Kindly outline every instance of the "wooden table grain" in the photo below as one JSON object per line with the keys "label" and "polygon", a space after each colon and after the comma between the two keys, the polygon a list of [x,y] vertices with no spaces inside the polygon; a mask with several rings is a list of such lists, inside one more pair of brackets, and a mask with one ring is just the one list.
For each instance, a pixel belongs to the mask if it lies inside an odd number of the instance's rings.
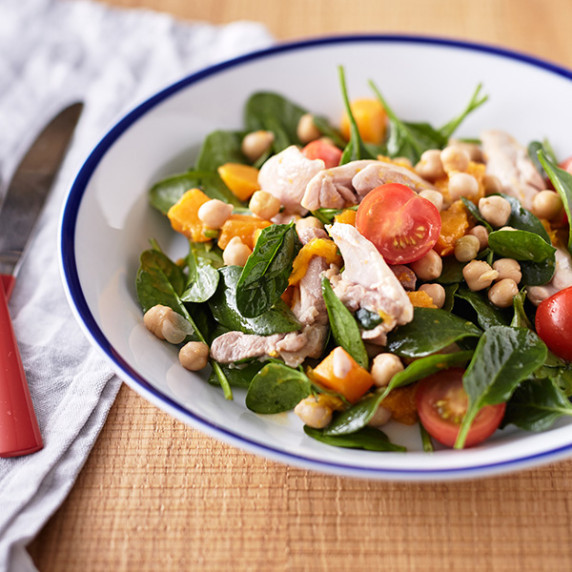
{"label": "wooden table grain", "polygon": [[[518,473],[480,480],[429,484],[387,483],[323,475],[268,461],[214,440],[169,417],[123,386],[102,432],[69,497],[29,547],[40,571],[112,570],[116,571],[241,570],[453,570],[533,571],[572,568],[572,460]],[[185,20],[221,24],[240,19],[256,20],[265,24],[277,40],[303,38],[328,33],[371,32],[419,33],[479,41],[512,48],[572,67],[571,0],[253,0],[108,0],[109,4],[125,8],[142,7],[167,12]]]}

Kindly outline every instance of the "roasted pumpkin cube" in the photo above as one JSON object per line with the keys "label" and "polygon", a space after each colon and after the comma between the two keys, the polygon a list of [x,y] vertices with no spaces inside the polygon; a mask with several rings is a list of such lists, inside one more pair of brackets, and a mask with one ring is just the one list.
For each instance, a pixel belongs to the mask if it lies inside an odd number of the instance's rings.
{"label": "roasted pumpkin cube", "polygon": [[270,222],[248,215],[231,215],[223,225],[218,240],[218,246],[224,250],[232,238],[237,237],[252,250],[253,250],[260,231],[264,228],[270,226]]}
{"label": "roasted pumpkin cube", "polygon": [[199,218],[198,214],[199,208],[211,199],[199,189],[194,188],[185,192],[177,202],[169,210],[167,215],[174,230],[181,233],[194,242],[206,242],[211,239],[204,234],[207,228]]}
{"label": "roasted pumpkin cube", "polygon": [[255,191],[259,190],[260,186],[258,182],[258,176],[259,170],[254,167],[238,163],[227,163],[218,167],[218,173],[225,184],[235,196],[244,202],[249,199]]}

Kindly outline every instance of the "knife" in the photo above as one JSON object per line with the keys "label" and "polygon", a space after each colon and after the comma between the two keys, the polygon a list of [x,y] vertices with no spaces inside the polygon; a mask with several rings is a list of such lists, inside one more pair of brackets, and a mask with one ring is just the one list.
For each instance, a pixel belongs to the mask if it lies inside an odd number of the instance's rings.
{"label": "knife", "polygon": [[13,288],[23,252],[64,158],[83,107],[83,103],[74,103],[57,114],[46,126],[34,141],[19,164],[9,186],[0,210],[0,457],[13,457],[34,453],[44,447],[13,329],[7,303]]}

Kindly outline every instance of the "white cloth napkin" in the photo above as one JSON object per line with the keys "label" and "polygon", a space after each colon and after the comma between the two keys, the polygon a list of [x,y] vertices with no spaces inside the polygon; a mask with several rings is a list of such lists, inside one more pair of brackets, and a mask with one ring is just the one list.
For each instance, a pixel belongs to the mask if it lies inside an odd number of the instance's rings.
{"label": "white cloth napkin", "polygon": [[268,45],[273,41],[263,25],[241,21],[220,27],[204,24],[179,22],[166,15],[142,10],[120,10],[85,1],[31,0],[0,0],[0,170],[4,184],[9,180],[22,153],[40,129],[56,111],[75,100],[85,101],[85,108],[70,149],[25,258],[9,306],[45,444],[41,452],[22,458],[0,459],[0,572],[36,570],[25,548],[65,498],[69,492],[102,427],[121,383],[109,366],[83,336],[66,301],[58,270],[57,233],[60,212],[72,179],[93,146],[120,115],[161,87],[199,68]]}

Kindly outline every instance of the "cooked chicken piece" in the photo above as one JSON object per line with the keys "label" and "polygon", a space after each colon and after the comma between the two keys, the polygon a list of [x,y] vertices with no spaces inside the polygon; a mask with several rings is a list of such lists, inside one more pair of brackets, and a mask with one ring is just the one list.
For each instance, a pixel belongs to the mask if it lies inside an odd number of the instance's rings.
{"label": "cooked chicken piece", "polygon": [[350,310],[354,311],[361,307],[380,314],[383,318],[383,322],[371,330],[362,332],[362,338],[381,345],[386,343],[386,334],[396,326],[410,322],[413,318],[413,307],[402,285],[375,246],[363,236],[351,225],[336,223],[328,231],[340,250],[344,263],[344,271],[339,275],[329,276],[335,293]]}
{"label": "cooked chicken piece", "polygon": [[303,207],[309,210],[315,210],[319,208],[332,208],[339,209],[359,203],[355,190],[352,184],[352,179],[363,169],[370,165],[379,163],[378,161],[368,160],[360,160],[351,162],[343,165],[322,171],[317,174],[309,181],[302,199],[301,203]]}
{"label": "cooked chicken piece", "polygon": [[373,189],[383,184],[390,183],[398,183],[408,186],[418,193],[424,190],[435,190],[434,186],[420,177],[412,171],[404,167],[399,166],[389,162],[377,161],[359,171],[352,180],[352,184],[357,193],[360,200]]}
{"label": "cooked chicken piece", "polygon": [[313,160],[305,157],[298,147],[293,145],[289,147],[267,160],[260,169],[258,179],[261,189],[273,195],[280,200],[286,213],[306,214],[307,210],[300,205],[309,182],[316,174],[325,169],[325,163],[320,159]]}
{"label": "cooked chicken piece", "polygon": [[555,254],[556,262],[555,272],[551,281],[547,285],[529,287],[527,294],[529,299],[533,304],[538,305],[543,301],[563,289],[572,286],[572,257],[566,249],[558,247]]}
{"label": "cooked chicken piece", "polygon": [[533,198],[540,190],[544,190],[546,186],[543,179],[528,156],[527,150],[508,134],[502,131],[490,130],[482,133],[481,138],[486,164],[486,173],[497,177],[501,182],[504,193],[518,198],[525,208],[531,210]]}

